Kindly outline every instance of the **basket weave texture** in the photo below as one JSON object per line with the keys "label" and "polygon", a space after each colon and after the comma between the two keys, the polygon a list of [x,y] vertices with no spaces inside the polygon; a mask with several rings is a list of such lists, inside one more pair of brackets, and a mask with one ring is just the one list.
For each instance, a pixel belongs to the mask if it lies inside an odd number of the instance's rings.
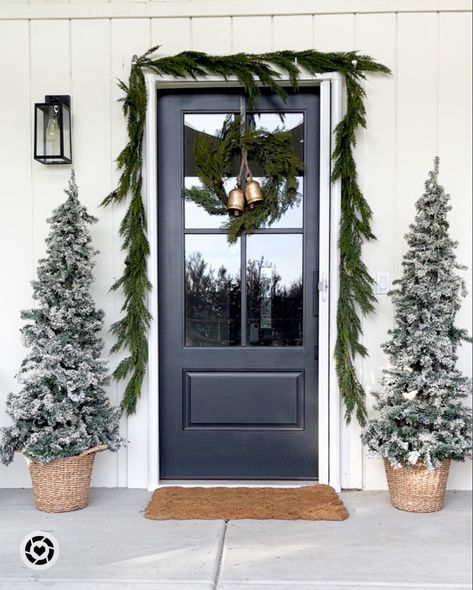
{"label": "basket weave texture", "polygon": [[411,468],[402,468],[394,469],[388,459],[384,458],[384,462],[391,502],[394,507],[403,511],[427,513],[441,510],[443,506],[450,464],[450,460],[444,460],[437,469],[429,471],[426,466],[420,463]]}
{"label": "basket weave texture", "polygon": [[43,464],[32,460],[29,466],[36,508],[46,512],[67,512],[82,509],[87,505],[90,487],[91,474],[96,453],[106,449],[107,445],[101,445],[88,450],[80,455]]}

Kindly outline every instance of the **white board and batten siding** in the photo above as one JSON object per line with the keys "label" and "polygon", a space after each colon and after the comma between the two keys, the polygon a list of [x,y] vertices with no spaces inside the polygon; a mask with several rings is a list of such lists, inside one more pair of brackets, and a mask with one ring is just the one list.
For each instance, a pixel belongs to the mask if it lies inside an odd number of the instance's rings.
{"label": "white board and batten siding", "polygon": [[[159,43],[163,55],[189,49],[219,53],[315,48],[324,51],[358,49],[391,67],[393,77],[369,77],[366,84],[368,129],[360,132],[356,153],[361,185],[373,210],[373,224],[378,240],[365,246],[364,257],[374,277],[380,270],[398,278],[405,244],[402,238],[414,216],[414,205],[435,155],[441,157],[441,180],[452,195],[451,236],[459,241],[458,259],[472,268],[471,219],[471,2],[464,0],[306,0],[289,3],[285,0],[225,0],[85,2],[81,0],[0,0],[0,266],[2,273],[0,316],[0,426],[9,423],[4,411],[7,393],[19,387],[13,378],[24,354],[20,338],[20,310],[32,305],[30,285],[38,258],[43,254],[49,212],[62,201],[69,167],[44,166],[32,160],[32,103],[42,101],[45,94],[71,94],[73,117],[73,156],[82,200],[101,221],[92,228],[94,242],[99,249],[94,290],[97,304],[105,310],[107,326],[120,316],[121,295],[109,292],[110,285],[121,273],[123,259],[117,230],[125,209],[121,205],[103,209],[97,206],[117,181],[114,159],[127,138],[115,79],[127,79],[131,57]],[[122,421],[122,432],[130,441],[129,447],[116,454],[104,453],[98,456],[92,485],[146,487],[148,482],[148,438],[147,393],[144,389],[136,415]],[[387,487],[381,461],[367,458],[359,442],[359,427],[342,427],[341,448],[342,487],[380,489]],[[355,365],[369,394],[376,389],[385,358],[380,348],[392,323],[392,306],[386,295],[380,295],[376,315],[363,319],[364,341],[371,355]],[[0,487],[30,486],[25,462],[18,456],[11,467],[0,467]],[[471,488],[471,464],[453,464],[449,484],[451,489]],[[471,273],[467,273],[469,295],[458,317],[458,324],[471,328]],[[467,374],[471,374],[471,345],[460,349],[458,365]],[[112,383],[108,391],[113,402],[118,403],[124,386]],[[104,330],[107,351],[113,341]],[[119,360],[118,354],[109,358],[112,368]]]}

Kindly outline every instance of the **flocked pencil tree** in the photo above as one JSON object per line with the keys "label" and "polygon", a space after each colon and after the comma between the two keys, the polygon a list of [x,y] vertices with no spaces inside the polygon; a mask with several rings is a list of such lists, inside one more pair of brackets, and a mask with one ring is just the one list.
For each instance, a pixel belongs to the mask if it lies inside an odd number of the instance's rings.
{"label": "flocked pencil tree", "polygon": [[471,428],[471,412],[462,401],[471,391],[471,382],[456,368],[457,348],[462,341],[470,340],[466,330],[455,326],[455,316],[466,293],[464,281],[457,271],[465,268],[456,262],[455,251],[456,243],[449,238],[447,216],[450,197],[438,183],[438,157],[425,185],[425,191],[416,204],[416,217],[406,237],[409,248],[403,259],[403,271],[401,279],[393,282],[394,328],[390,333],[390,340],[382,346],[390,359],[390,367],[383,372],[382,391],[375,394],[375,409],[380,412],[380,418],[370,420],[362,435],[363,441],[371,452],[390,460],[393,467],[408,467],[420,462],[430,469],[437,468],[444,459],[462,461],[472,455]]}
{"label": "flocked pencil tree", "polygon": [[29,321],[21,330],[28,352],[17,375],[22,387],[20,391],[8,394],[7,412],[14,424],[2,429],[0,445],[0,458],[5,465],[11,462],[15,451],[21,451],[26,456],[42,463],[74,456],[98,445],[107,445],[109,449],[116,450],[123,442],[119,434],[119,412],[111,406],[104,388],[108,380],[107,365],[101,357],[103,342],[99,335],[103,322],[103,312],[96,309],[90,290],[92,279],[93,259],[97,252],[92,246],[89,224],[97,222],[79,201],[77,185],[72,173],[65,202],[55,210],[49,220],[51,230],[46,240],[47,248],[46,257],[38,262],[37,280],[33,282],[33,296],[36,302],[36,308],[22,312],[22,318]]}

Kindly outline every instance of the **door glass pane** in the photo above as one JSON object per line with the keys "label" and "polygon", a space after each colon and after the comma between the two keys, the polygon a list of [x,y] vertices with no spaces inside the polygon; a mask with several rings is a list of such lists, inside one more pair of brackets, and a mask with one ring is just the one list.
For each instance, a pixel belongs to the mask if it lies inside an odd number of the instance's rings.
{"label": "door glass pane", "polygon": [[[217,133],[221,130],[228,113],[188,113],[184,115],[184,184],[185,188],[191,188],[195,186],[201,186],[197,173],[193,157],[193,150],[194,144],[200,134],[206,134],[216,138]],[[197,228],[217,228],[221,227],[225,220],[220,216],[208,214],[204,209],[192,202],[185,201],[185,227],[194,229]],[[233,172],[234,176],[228,179],[225,183],[225,187],[228,192],[235,186],[235,178],[238,173],[239,163],[236,159],[233,165]]]}
{"label": "door glass pane", "polygon": [[[282,112],[280,113],[253,113],[250,115],[252,123],[256,128],[263,128],[268,131],[273,132],[277,129],[289,132],[292,146],[301,162],[304,162],[304,114],[291,112],[287,113]],[[299,182],[299,198],[298,203],[288,210],[280,220],[274,223],[271,227],[276,228],[301,228],[303,225],[303,176],[297,178]],[[250,167],[256,178],[260,184],[264,182],[263,171],[257,162],[249,161]]]}
{"label": "door glass pane", "polygon": [[302,268],[302,234],[261,234],[249,236],[247,242],[247,338],[249,346],[303,346],[303,291]]}
{"label": "door glass pane", "polygon": [[185,345],[193,347],[212,346],[239,346],[241,330],[240,247],[239,243],[232,245],[228,244],[226,235],[188,235],[185,238]]}

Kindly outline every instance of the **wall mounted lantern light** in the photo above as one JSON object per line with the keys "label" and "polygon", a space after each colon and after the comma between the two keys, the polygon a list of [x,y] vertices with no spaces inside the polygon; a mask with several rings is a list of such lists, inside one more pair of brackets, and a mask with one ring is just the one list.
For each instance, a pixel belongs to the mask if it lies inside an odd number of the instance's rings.
{"label": "wall mounted lantern light", "polygon": [[72,164],[72,145],[71,122],[70,95],[46,95],[44,103],[35,103],[34,134],[34,159],[43,164]]}

